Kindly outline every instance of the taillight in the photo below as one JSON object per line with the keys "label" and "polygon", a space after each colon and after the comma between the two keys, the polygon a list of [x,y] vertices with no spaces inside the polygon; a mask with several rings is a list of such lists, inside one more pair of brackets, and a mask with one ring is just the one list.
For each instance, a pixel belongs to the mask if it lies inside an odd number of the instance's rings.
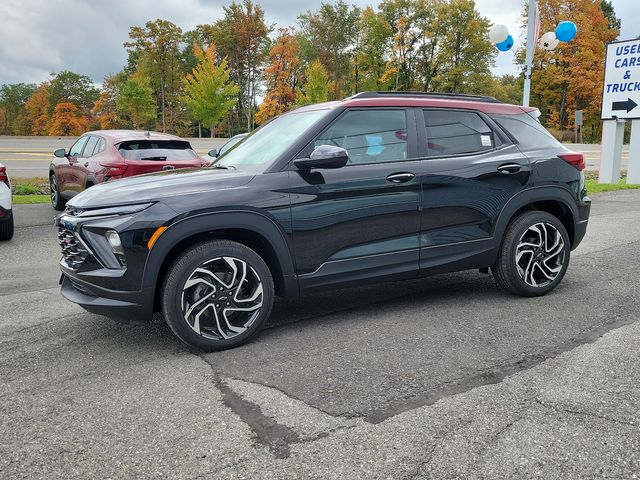
{"label": "taillight", "polygon": [[107,177],[111,177],[123,175],[127,169],[127,165],[123,163],[114,163],[104,162],[99,164],[107,169],[105,174]]}
{"label": "taillight", "polygon": [[584,156],[582,153],[572,152],[567,152],[565,153],[558,154],[558,158],[559,157],[564,160],[571,165],[581,171],[585,169],[585,165]]}
{"label": "taillight", "polygon": [[0,164],[0,182],[5,183],[10,189],[10,185],[8,176],[6,172],[6,168],[4,165]]}

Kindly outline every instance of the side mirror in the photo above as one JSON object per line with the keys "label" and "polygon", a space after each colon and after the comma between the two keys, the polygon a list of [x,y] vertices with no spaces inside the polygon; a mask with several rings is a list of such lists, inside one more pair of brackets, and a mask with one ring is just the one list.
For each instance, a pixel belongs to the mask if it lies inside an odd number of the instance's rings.
{"label": "side mirror", "polygon": [[210,157],[214,157],[214,158],[218,156],[218,150],[214,148],[209,151],[208,154]]}
{"label": "side mirror", "polygon": [[313,168],[322,169],[331,169],[340,168],[346,165],[349,159],[348,152],[343,148],[331,145],[320,145],[314,149],[309,158],[298,159],[293,162],[298,169],[305,170],[309,170]]}
{"label": "side mirror", "polygon": [[63,148],[61,148],[54,151],[54,156],[58,158],[65,158],[66,156],[66,150]]}

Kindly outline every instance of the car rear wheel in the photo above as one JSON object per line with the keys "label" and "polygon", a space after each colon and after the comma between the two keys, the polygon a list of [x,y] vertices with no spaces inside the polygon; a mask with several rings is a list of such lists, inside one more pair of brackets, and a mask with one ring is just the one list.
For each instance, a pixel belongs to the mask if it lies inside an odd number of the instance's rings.
{"label": "car rear wheel", "polygon": [[66,202],[62,199],[59,192],[58,187],[57,179],[55,173],[50,174],[50,187],[51,203],[54,209],[60,211],[64,210]]}
{"label": "car rear wheel", "polygon": [[570,258],[570,239],[564,225],[554,216],[546,212],[536,211],[530,211],[522,214],[512,221],[505,235],[498,259],[492,270],[499,287],[512,293],[524,296],[541,296],[553,290],[560,282],[564,276],[568,267]]}
{"label": "car rear wheel", "polygon": [[179,256],[169,268],[162,287],[162,305],[166,321],[174,333],[185,343],[208,351],[221,350],[237,346],[245,342],[258,331],[271,312],[274,298],[274,287],[271,273],[263,259],[254,251],[240,243],[223,240],[216,240],[203,243],[188,250]]}
{"label": "car rear wheel", "polygon": [[14,214],[10,213],[8,218],[0,220],[0,240],[2,241],[9,240],[13,237],[14,233],[14,226],[13,215]]}

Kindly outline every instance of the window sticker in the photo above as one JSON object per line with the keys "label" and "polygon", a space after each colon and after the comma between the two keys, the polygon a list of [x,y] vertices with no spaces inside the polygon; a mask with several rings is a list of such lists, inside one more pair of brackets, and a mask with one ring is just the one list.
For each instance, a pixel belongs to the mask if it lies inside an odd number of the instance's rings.
{"label": "window sticker", "polygon": [[482,146],[487,147],[493,146],[492,145],[491,137],[488,135],[481,135],[480,137]]}

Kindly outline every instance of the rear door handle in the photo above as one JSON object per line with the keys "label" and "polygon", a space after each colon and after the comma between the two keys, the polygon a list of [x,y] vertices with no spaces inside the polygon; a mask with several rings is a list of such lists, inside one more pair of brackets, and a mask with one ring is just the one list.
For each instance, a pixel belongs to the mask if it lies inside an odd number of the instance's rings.
{"label": "rear door handle", "polygon": [[506,164],[501,165],[496,169],[500,172],[506,174],[510,174],[517,173],[521,170],[522,166],[520,164],[514,163],[508,163]]}
{"label": "rear door handle", "polygon": [[399,173],[395,173],[388,176],[386,178],[389,182],[396,183],[404,183],[409,181],[415,178],[415,174],[408,172],[401,172]]}

